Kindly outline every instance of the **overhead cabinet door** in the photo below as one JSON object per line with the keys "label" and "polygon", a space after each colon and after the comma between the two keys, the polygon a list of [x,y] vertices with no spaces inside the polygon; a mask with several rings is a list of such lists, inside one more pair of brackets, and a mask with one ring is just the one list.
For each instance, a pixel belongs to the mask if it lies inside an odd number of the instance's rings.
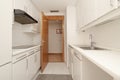
{"label": "overhead cabinet door", "polygon": [[[14,9],[16,9],[25,10],[25,0],[14,0]],[[27,4],[27,3],[26,2],[26,4]]]}
{"label": "overhead cabinet door", "polygon": [[77,4],[77,15],[78,25],[80,28],[83,27],[89,23],[95,20],[96,18],[95,13],[96,15],[95,10],[95,1],[97,0],[90,0],[92,1],[86,0],[79,0],[79,2]]}
{"label": "overhead cabinet door", "polygon": [[96,6],[96,10],[95,8],[96,12],[96,17],[98,18],[102,16],[116,8],[117,8],[117,0],[96,0],[96,4],[95,2]]}

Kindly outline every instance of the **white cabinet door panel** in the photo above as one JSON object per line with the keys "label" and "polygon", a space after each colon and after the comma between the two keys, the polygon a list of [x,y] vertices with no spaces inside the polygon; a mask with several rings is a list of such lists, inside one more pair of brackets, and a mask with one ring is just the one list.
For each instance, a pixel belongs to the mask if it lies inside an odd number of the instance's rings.
{"label": "white cabinet door panel", "polygon": [[37,58],[36,63],[36,69],[38,70],[40,67],[40,51],[36,53]]}
{"label": "white cabinet door panel", "polygon": [[96,6],[95,9],[96,7],[95,11],[96,9],[96,17],[98,18],[104,15],[117,7],[117,0],[96,0],[96,4],[95,2]]}
{"label": "white cabinet door panel", "polygon": [[[74,57],[73,57],[73,78],[74,80],[82,80],[82,62],[80,59],[76,54],[74,54]],[[75,53],[75,52],[74,52]]]}
{"label": "white cabinet door panel", "polygon": [[11,65],[12,67],[11,63],[6,65],[5,65],[1,67],[0,68],[0,80],[12,80],[11,75],[12,77],[11,72],[12,68]]}
{"label": "white cabinet door panel", "polygon": [[84,13],[86,14],[85,17],[85,22],[86,20],[85,24],[88,24],[96,19],[95,13],[96,15],[95,10],[95,1],[97,0],[90,0],[92,1],[86,0],[84,1],[86,1],[86,5],[83,6],[87,7],[85,9],[86,12]]}
{"label": "white cabinet door panel", "polygon": [[12,18],[13,14],[12,16],[13,12],[12,7],[12,2],[13,4],[12,0],[2,0],[0,3],[0,49],[1,47],[0,52],[0,65],[2,65],[10,61],[11,61],[12,53],[12,22],[13,16]]}
{"label": "white cabinet door panel", "polygon": [[14,9],[26,10],[25,9],[25,4],[28,4],[24,2],[26,1],[24,0],[14,0]]}
{"label": "white cabinet door panel", "polygon": [[35,57],[36,54],[32,54],[32,55],[28,57],[28,80],[32,80],[35,74],[36,70]]}
{"label": "white cabinet door panel", "polygon": [[27,59],[26,58],[13,64],[13,80],[27,80]]}

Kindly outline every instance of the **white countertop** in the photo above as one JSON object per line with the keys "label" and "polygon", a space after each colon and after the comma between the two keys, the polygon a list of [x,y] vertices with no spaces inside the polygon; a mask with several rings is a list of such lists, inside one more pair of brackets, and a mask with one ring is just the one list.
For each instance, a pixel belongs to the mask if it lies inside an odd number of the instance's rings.
{"label": "white countertop", "polygon": [[21,53],[31,50],[35,48],[40,47],[40,45],[36,45],[36,46],[24,49],[12,49],[13,51],[13,56],[14,56]]}
{"label": "white countertop", "polygon": [[69,45],[72,47],[76,50],[78,51],[89,60],[95,64],[106,72],[114,78],[114,80],[120,80],[120,52],[107,50],[84,50],[76,46],[72,45]]}

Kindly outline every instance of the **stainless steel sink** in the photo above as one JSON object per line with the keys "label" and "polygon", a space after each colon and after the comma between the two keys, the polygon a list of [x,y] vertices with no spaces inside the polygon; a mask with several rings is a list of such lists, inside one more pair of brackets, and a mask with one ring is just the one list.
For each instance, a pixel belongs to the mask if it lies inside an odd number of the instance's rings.
{"label": "stainless steel sink", "polygon": [[86,50],[106,50],[106,49],[95,47],[93,49],[90,47],[78,47],[83,49]]}

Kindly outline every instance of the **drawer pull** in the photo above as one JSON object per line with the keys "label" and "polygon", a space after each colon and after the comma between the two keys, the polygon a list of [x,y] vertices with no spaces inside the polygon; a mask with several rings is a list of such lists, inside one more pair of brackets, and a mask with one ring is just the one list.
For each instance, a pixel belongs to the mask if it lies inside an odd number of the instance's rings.
{"label": "drawer pull", "polygon": [[34,54],[34,51],[31,51],[30,53],[29,51],[29,55]]}
{"label": "drawer pull", "polygon": [[82,58],[81,60],[75,52],[75,56],[78,60],[82,61]]}

